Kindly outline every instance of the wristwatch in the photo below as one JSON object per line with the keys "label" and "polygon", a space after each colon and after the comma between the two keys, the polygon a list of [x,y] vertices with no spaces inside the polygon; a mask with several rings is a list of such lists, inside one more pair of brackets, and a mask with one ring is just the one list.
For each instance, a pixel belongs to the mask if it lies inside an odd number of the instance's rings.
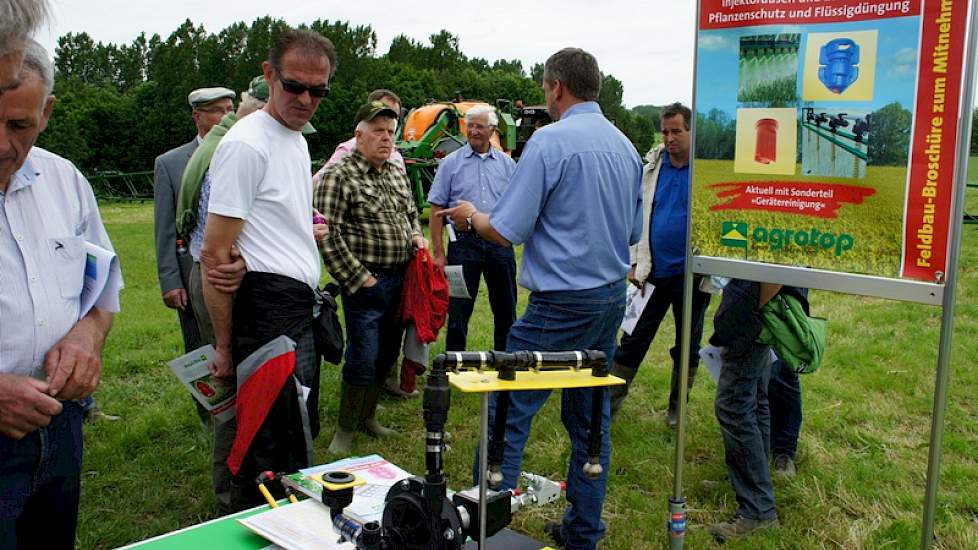
{"label": "wristwatch", "polygon": [[471,232],[474,231],[473,221],[473,217],[475,213],[476,212],[472,212],[465,218],[467,225],[467,231]]}

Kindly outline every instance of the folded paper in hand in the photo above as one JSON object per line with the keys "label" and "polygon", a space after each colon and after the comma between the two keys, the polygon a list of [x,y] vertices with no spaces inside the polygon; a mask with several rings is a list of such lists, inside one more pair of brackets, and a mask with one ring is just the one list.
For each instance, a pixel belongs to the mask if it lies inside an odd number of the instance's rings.
{"label": "folded paper in hand", "polygon": [[84,318],[93,307],[98,306],[101,310],[115,312],[120,310],[119,297],[119,291],[123,286],[120,267],[117,255],[113,252],[90,242],[85,241],[86,259],[83,285],[80,300],[79,320]]}

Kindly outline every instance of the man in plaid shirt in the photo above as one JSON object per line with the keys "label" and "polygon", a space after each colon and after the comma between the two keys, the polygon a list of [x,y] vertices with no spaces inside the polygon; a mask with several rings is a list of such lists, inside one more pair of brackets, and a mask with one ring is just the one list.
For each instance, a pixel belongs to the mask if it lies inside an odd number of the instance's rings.
{"label": "man in plaid shirt", "polygon": [[356,117],[356,151],[328,169],[314,193],[314,205],[330,222],[330,232],[319,246],[327,269],[343,288],[342,296],[347,337],[344,365],[342,371],[341,399],[337,430],[329,448],[330,452],[346,455],[350,454],[354,434],[358,427],[377,437],[391,436],[394,431],[380,425],[375,416],[380,391],[390,366],[395,364],[402,339],[403,325],[398,317],[405,268],[414,250],[427,248],[405,172],[390,161],[398,114],[382,102],[374,101],[361,106]]}

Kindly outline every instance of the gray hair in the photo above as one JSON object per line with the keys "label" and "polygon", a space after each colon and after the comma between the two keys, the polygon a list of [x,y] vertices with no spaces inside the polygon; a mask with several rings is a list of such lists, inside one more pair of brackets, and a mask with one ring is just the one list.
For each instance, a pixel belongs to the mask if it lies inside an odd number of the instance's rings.
{"label": "gray hair", "polygon": [[262,109],[265,105],[267,103],[251,95],[246,91],[240,93],[241,99],[237,111],[240,116],[245,116],[253,112]]}
{"label": "gray hair", "polygon": [[473,118],[485,116],[487,120],[488,125],[494,127],[498,127],[498,116],[494,108],[488,105],[477,105],[468,110],[465,114],[464,118],[467,125]]}
{"label": "gray hair", "polygon": [[36,73],[43,83],[46,97],[52,94],[54,83],[54,71],[52,62],[45,48],[33,39],[28,37],[26,44],[23,63],[20,73],[20,79],[25,78],[28,71],[32,71]]}
{"label": "gray hair", "polygon": [[47,0],[0,0],[0,55],[4,55],[12,50],[17,49],[28,35],[34,32],[48,16],[49,8]]}
{"label": "gray hair", "polygon": [[593,55],[579,48],[565,48],[548,57],[544,67],[544,81],[551,85],[559,80],[571,95],[583,101],[596,101],[600,92],[602,77],[596,60]]}

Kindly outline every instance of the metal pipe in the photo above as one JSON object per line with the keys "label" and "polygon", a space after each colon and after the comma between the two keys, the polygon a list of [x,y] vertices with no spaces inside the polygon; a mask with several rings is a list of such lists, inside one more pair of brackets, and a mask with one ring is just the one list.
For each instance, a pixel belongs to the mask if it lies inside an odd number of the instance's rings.
{"label": "metal pipe", "polygon": [[950,238],[942,308],[942,318],[930,443],[929,450],[923,521],[920,547],[924,550],[932,548],[934,536],[934,524],[940,473],[944,426],[950,376],[950,361],[952,354],[952,343],[956,285],[958,274],[963,211],[965,198],[971,126],[971,111],[974,101],[976,31],[975,31],[977,3],[970,2],[970,12],[967,25],[968,31],[963,69],[963,92],[959,106],[959,122],[953,182],[956,195],[953,201],[949,226],[952,231]]}
{"label": "metal pipe", "polygon": [[588,460],[583,467],[584,474],[590,479],[599,479],[603,473],[603,467],[600,460],[603,440],[603,408],[605,393],[603,386],[595,386],[592,391],[591,416],[587,453],[588,453]]}
{"label": "metal pipe", "polygon": [[498,392],[497,395],[495,415],[488,449],[488,470],[482,470],[488,477],[487,483],[495,489],[504,481],[501,469],[504,460],[505,448],[505,438],[506,426],[510,401],[510,392]]}
{"label": "metal pipe", "polygon": [[489,400],[489,393],[485,392],[481,394],[481,420],[480,439],[479,468],[480,472],[479,479],[479,537],[477,543],[480,550],[485,548],[486,535],[487,509],[487,488],[488,432]]}
{"label": "metal pipe", "polygon": [[[680,370],[678,422],[674,461],[673,489],[670,504],[674,501],[685,501],[682,488],[683,459],[685,442],[686,402],[688,367],[689,342],[691,338],[691,315],[693,267],[692,259],[693,255],[691,242],[692,234],[692,216],[687,216],[686,225],[684,292],[684,313],[682,323],[682,340],[680,354],[681,365]],[[693,46],[693,93],[691,105],[692,112],[696,114],[696,70],[698,58],[698,49],[700,30],[697,23]],[[687,189],[690,212],[693,212],[693,187],[695,164],[695,146],[691,152],[688,184]],[[684,543],[684,537],[669,537],[669,546],[671,550],[682,550]],[[690,143],[695,145],[696,129],[696,116],[690,123]],[[702,9],[702,0],[697,0],[696,5],[697,21]],[[667,531],[671,532],[671,520],[667,525]]]}

